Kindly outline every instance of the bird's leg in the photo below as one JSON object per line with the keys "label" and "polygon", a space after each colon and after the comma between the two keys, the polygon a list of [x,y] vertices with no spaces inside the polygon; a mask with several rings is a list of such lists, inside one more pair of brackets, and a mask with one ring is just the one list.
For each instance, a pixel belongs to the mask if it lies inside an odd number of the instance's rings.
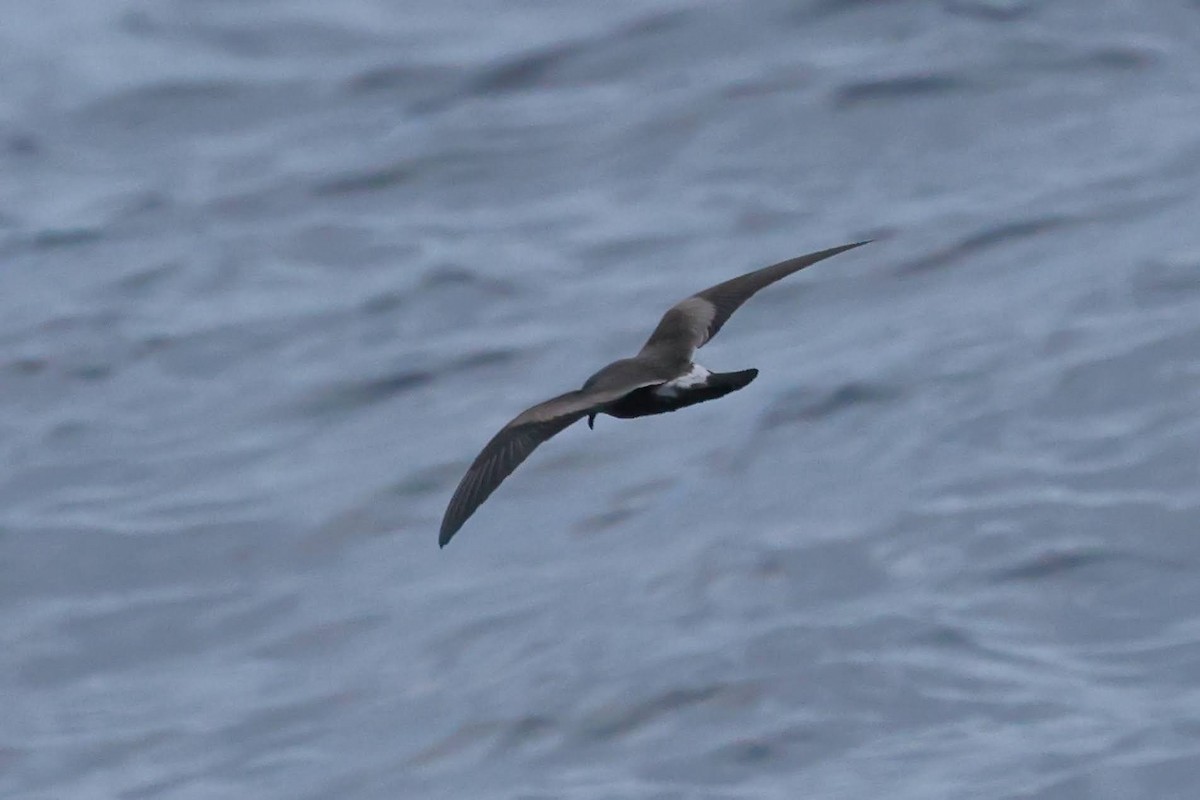
{"label": "bird's leg", "polygon": [[588,415],[587,422],[589,429],[594,429],[594,420],[597,415],[594,413]]}

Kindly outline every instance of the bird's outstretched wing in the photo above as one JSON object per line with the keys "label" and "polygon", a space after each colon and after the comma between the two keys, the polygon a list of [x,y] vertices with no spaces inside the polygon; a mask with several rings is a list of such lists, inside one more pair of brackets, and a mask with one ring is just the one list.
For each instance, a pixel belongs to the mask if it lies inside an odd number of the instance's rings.
{"label": "bird's outstretched wing", "polygon": [[772,283],[820,261],[868,243],[869,239],[804,255],[744,274],[704,290],[678,303],[666,312],[639,355],[652,355],[690,361],[693,352],[713,338],[734,312],[755,293]]}
{"label": "bird's outstretched wing", "polygon": [[663,382],[654,378],[638,379],[632,378],[623,384],[600,389],[585,389],[568,392],[527,409],[502,428],[485,446],[464,475],[451,499],[443,518],[439,536],[439,546],[444,547],[473,513],[492,493],[539,445],[585,416],[635,389]]}

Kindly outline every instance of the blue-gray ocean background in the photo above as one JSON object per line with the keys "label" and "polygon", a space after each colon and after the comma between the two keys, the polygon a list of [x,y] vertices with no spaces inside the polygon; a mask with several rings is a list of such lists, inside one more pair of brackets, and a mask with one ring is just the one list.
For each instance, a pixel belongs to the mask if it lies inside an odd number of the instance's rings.
{"label": "blue-gray ocean background", "polygon": [[[822,799],[883,798],[1194,799],[1200,780],[1200,4],[1192,0],[858,0],[548,3],[495,0],[4,0],[0,59],[0,797],[57,800],[168,798]],[[786,280],[753,299],[700,355],[712,370],[762,369],[750,388],[673,415],[574,427],[536,452],[441,552],[435,544],[440,515],[466,464],[508,418],[637,349],[667,306],[696,290],[772,261],[866,237],[877,242]]]}

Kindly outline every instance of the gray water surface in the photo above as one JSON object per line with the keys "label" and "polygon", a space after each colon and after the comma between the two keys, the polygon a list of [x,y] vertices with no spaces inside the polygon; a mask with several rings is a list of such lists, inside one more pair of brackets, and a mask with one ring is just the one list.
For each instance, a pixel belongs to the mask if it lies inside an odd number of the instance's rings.
{"label": "gray water surface", "polygon": [[[6,0],[0,43],[0,790],[4,798],[506,798],[513,800],[888,798],[1194,798],[1200,778],[1200,27],[1197,2],[1094,0],[515,3],[498,1]],[[709,369],[762,369],[750,388],[673,415],[574,427],[540,449],[440,552],[438,520],[462,471],[493,432],[526,406],[579,385],[597,366],[635,351],[671,302],[750,268],[867,236],[877,241],[772,287],[741,310],[700,356]]]}

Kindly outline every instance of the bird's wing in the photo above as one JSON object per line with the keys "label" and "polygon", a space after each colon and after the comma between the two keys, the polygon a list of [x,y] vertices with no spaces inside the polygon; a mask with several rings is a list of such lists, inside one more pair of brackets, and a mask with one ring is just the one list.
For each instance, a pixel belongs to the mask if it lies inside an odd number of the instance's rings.
{"label": "bird's wing", "polygon": [[804,255],[744,274],[699,292],[678,303],[666,312],[639,355],[660,354],[669,353],[689,361],[693,352],[714,337],[734,312],[755,293],[772,283],[822,260],[868,243],[869,239]]}
{"label": "bird's wing", "polygon": [[527,409],[502,428],[484,447],[461,480],[451,499],[443,518],[439,536],[439,545],[444,547],[464,523],[501,483],[509,475],[541,444],[588,414],[638,388],[663,382],[658,379],[630,379],[626,384],[602,389],[585,389],[568,392]]}

